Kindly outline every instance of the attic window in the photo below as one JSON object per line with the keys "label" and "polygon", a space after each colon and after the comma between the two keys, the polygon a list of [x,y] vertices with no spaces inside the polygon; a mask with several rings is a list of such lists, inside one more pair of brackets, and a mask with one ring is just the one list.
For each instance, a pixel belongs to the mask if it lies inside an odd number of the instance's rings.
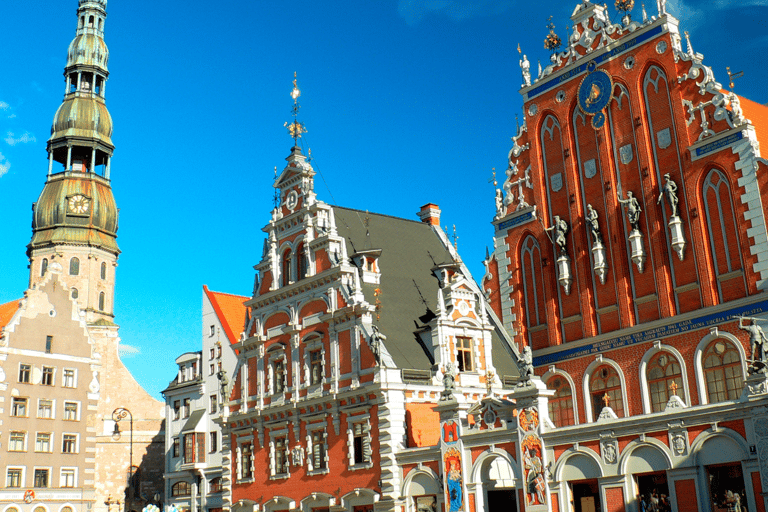
{"label": "attic window", "polygon": [[473,350],[473,346],[471,338],[463,337],[457,337],[456,341],[457,364],[460,372],[470,372],[474,371],[474,367],[472,354]]}
{"label": "attic window", "polygon": [[366,270],[370,272],[373,272],[374,270],[374,262],[375,262],[374,258],[367,258],[365,259],[366,263]]}

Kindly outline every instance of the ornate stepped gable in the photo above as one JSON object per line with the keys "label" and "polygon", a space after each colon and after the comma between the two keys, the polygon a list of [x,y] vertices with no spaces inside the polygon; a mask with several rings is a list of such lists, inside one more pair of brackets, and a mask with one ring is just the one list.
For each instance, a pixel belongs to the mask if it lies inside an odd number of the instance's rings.
{"label": "ornate stepped gable", "polygon": [[[742,297],[763,288],[767,275],[763,263],[768,257],[761,241],[766,233],[764,225],[750,220],[762,209],[760,197],[743,194],[756,189],[756,169],[765,166],[747,110],[762,122],[766,109],[723,89],[685,34],[686,50],[682,45],[677,21],[667,13],[634,21],[625,16],[622,25],[610,24],[604,7],[584,1],[572,13],[573,28],[564,51],[552,53],[551,63],[532,81],[527,56],[522,59],[525,120],[513,139],[503,197],[497,204],[495,252],[486,262],[491,276],[483,284],[496,312],[514,332],[523,332],[534,349],[583,338]],[[698,204],[703,179],[719,203]],[[729,175],[739,179],[740,192],[732,183],[727,202],[721,188]],[[708,221],[720,217],[715,208],[721,209],[729,226],[709,226]],[[750,233],[737,233],[734,222],[752,221]]]}

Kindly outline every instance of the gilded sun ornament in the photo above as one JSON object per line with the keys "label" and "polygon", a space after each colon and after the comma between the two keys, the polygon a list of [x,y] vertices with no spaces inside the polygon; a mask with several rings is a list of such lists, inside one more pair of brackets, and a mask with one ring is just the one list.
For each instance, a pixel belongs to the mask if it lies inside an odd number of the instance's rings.
{"label": "gilded sun ornament", "polygon": [[544,47],[548,50],[555,52],[560,47],[562,43],[561,39],[554,31],[555,26],[552,20],[552,16],[550,16],[548,20],[547,28],[549,29],[549,33],[546,37],[544,43]]}
{"label": "gilded sun ornament", "polygon": [[616,9],[623,12],[627,12],[631,11],[634,7],[634,0],[615,0],[615,5]]}

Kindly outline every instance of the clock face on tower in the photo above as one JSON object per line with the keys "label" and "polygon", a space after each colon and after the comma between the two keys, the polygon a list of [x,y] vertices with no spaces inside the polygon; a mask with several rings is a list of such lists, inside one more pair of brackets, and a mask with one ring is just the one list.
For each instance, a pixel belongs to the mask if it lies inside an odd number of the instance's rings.
{"label": "clock face on tower", "polygon": [[77,194],[70,197],[68,201],[68,208],[69,212],[77,214],[84,214],[88,213],[90,206],[90,200],[86,197],[81,194]]}

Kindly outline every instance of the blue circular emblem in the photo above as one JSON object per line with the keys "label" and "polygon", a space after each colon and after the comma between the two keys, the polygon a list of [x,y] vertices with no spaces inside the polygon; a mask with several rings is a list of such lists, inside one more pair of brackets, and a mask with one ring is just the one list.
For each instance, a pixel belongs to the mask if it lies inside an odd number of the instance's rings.
{"label": "blue circular emblem", "polygon": [[595,130],[602,128],[605,123],[606,119],[606,116],[604,112],[598,112],[593,116],[591,124]]}
{"label": "blue circular emblem", "polygon": [[579,106],[585,114],[592,115],[602,111],[609,104],[612,94],[612,80],[609,74],[602,70],[588,74],[582,81],[578,89],[578,100]]}

